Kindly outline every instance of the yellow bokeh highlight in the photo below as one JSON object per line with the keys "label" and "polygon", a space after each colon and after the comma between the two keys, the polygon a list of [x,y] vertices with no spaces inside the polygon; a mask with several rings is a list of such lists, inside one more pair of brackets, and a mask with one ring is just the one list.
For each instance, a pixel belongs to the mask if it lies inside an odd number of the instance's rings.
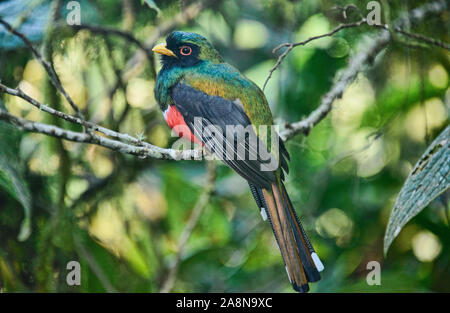
{"label": "yellow bokeh highlight", "polygon": [[369,177],[374,175],[381,171],[385,164],[385,153],[383,147],[383,138],[374,138],[373,135],[374,129],[363,129],[358,131],[355,135],[351,137],[351,143],[352,151],[354,151],[353,157],[357,162],[357,172],[358,176],[363,177]]}
{"label": "yellow bokeh highlight", "polygon": [[316,230],[321,236],[325,237],[336,238],[337,243],[343,243],[349,239],[352,233],[353,229],[353,221],[349,218],[345,212],[337,208],[332,208],[327,211],[320,216],[316,221],[315,226]]}
{"label": "yellow bokeh highlight", "polygon": [[60,165],[60,158],[58,154],[53,154],[49,156],[43,150],[42,144],[36,153],[34,153],[32,158],[29,160],[28,164],[31,170],[34,172],[44,176],[49,176],[56,175]]}
{"label": "yellow bokeh highlight", "polygon": [[412,246],[414,254],[419,261],[424,262],[430,262],[434,260],[440,253],[442,249],[442,246],[437,236],[432,233],[428,231],[422,231],[415,235],[412,239]]}
{"label": "yellow bokeh highlight", "polygon": [[367,78],[360,74],[357,78],[355,82],[350,85],[344,92],[341,99],[336,100],[333,105],[333,109],[331,112],[331,119],[335,132],[341,136],[346,136],[351,133],[360,126],[361,120],[366,109],[374,103],[375,99],[375,93],[370,83]]}
{"label": "yellow bokeh highlight", "polygon": [[[55,54],[53,58],[54,66],[63,86],[74,102],[80,109],[84,109],[87,103],[87,91],[85,85],[85,81],[83,77],[83,70],[87,67],[88,61],[85,54],[85,46],[82,39],[82,35],[79,34],[74,38],[66,40],[66,48],[64,54]],[[66,99],[62,97],[63,101],[67,107],[70,107]]]}
{"label": "yellow bokeh highlight", "polygon": [[[110,202],[101,202],[97,211],[89,227],[90,235],[99,240],[108,249],[115,254],[124,258],[128,262],[135,272],[145,277],[151,277],[151,268],[149,268],[141,252],[138,248],[135,242],[129,235],[125,226],[126,220],[121,210]],[[136,224],[131,221],[129,221],[134,228]]]}
{"label": "yellow bokeh highlight", "polygon": [[413,140],[417,142],[423,142],[427,133],[436,128],[438,128],[444,124],[448,120],[446,109],[441,99],[436,97],[427,100],[423,105],[419,104],[416,104],[413,109],[408,112],[405,118],[403,126],[405,131],[409,137]]}
{"label": "yellow bokeh highlight", "polygon": [[139,134],[143,134],[145,131],[145,123],[142,115],[140,110],[136,109],[131,109],[128,113],[126,118],[125,120],[120,127],[121,132],[129,134],[133,136],[137,136]]}
{"label": "yellow bokeh highlight", "polygon": [[87,180],[74,177],[74,178],[69,179],[66,189],[67,195],[70,199],[78,199],[81,194],[88,188],[89,184]]}
{"label": "yellow bokeh highlight", "polygon": [[160,124],[162,125],[156,125],[152,130],[148,138],[151,143],[157,146],[164,147],[167,145],[169,139],[170,131],[168,127],[164,125]]}
{"label": "yellow bokeh highlight", "polygon": [[237,47],[241,49],[252,49],[259,48],[265,46],[269,37],[268,31],[264,24],[257,21],[246,19],[244,19],[237,22],[234,35],[234,41]]}
{"label": "yellow bokeh highlight", "polygon": [[[330,25],[328,19],[322,14],[316,14],[307,19],[303,24],[295,36],[295,42],[300,42],[305,40],[311,37],[321,35],[326,33],[330,31]],[[333,39],[329,37],[326,37],[313,41],[308,44],[308,48],[327,48],[331,44]]]}
{"label": "yellow bokeh highlight", "polygon": [[448,86],[448,76],[447,72],[444,67],[440,64],[435,64],[437,65],[432,66],[429,71],[428,74],[429,79],[432,85],[438,88],[444,88]]}
{"label": "yellow bokeh highlight", "polygon": [[122,89],[118,89],[115,93],[112,99],[111,105],[113,110],[114,115],[114,119],[120,119],[123,113],[126,108],[126,96]]}
{"label": "yellow bokeh highlight", "polygon": [[410,64],[406,62],[402,59],[395,56],[388,66],[389,78],[388,85],[392,85],[397,87],[407,89],[415,81],[417,81],[417,76],[413,74]]}
{"label": "yellow bokeh highlight", "polygon": [[87,161],[91,164],[94,174],[99,178],[103,178],[109,175],[114,170],[114,165],[109,156],[108,157],[109,150],[105,148],[95,145],[90,145],[86,150],[86,157]]}
{"label": "yellow bokeh highlight", "polygon": [[400,147],[399,142],[395,140],[391,140],[387,137],[379,135],[376,129],[372,128],[364,128],[355,132],[348,140],[349,153],[357,163],[357,175],[361,177],[369,177],[377,174],[390,162],[397,161],[400,156]]}
{"label": "yellow bokeh highlight", "polygon": [[126,98],[128,102],[132,107],[139,108],[151,108],[155,105],[154,92],[154,82],[152,81],[145,80],[141,78],[134,78],[129,81],[126,90]]}
{"label": "yellow bokeh highlight", "polygon": [[[87,91],[85,87],[85,83],[83,77],[81,76],[81,72],[79,68],[74,69],[69,65],[70,63],[67,57],[64,57],[58,54],[54,57],[55,68],[57,72],[63,86],[66,91],[70,96],[75,104],[81,109],[85,109],[87,102]],[[70,106],[66,99],[63,97],[60,98],[65,102],[66,108]]]}
{"label": "yellow bokeh highlight", "polygon": [[[44,80],[46,76],[46,72],[37,60],[33,59],[28,61],[23,72],[22,81],[17,85],[24,93],[42,103],[44,99],[43,86]],[[27,119],[39,121],[40,117],[40,112],[29,103],[21,98],[9,95],[6,95],[5,100],[5,106],[10,113],[17,116],[21,116]]]}
{"label": "yellow bokeh highlight", "polygon": [[[6,109],[12,114],[16,116],[21,116],[27,119],[40,121],[39,110],[29,103],[21,98],[14,96],[10,95],[6,95],[5,102]],[[24,80],[19,83],[18,87],[24,92],[24,93],[40,102],[41,102],[43,98],[43,94],[40,89],[36,86]]]}
{"label": "yellow bokeh highlight", "polygon": [[23,79],[36,86],[39,86],[42,82],[46,76],[46,72],[45,70],[39,62],[35,59],[30,59],[27,63],[23,72]]}
{"label": "yellow bokeh highlight", "polygon": [[106,119],[110,112],[111,106],[111,102],[109,98],[107,97],[103,97],[97,101],[96,100],[96,105],[91,115],[91,120],[96,121],[102,121]]}
{"label": "yellow bokeh highlight", "polygon": [[112,251],[116,254],[119,254],[119,248],[122,238],[124,237],[125,231],[122,218],[116,209],[112,206],[110,202],[103,201],[99,203],[99,207],[96,214],[92,220],[89,230],[90,233],[102,241]]}
{"label": "yellow bokeh highlight", "polygon": [[166,215],[167,211],[167,204],[163,195],[160,191],[150,186],[143,186],[139,184],[135,183],[130,185],[127,189],[127,193],[131,195],[135,203],[139,213],[143,215],[146,218],[153,221],[162,219]]}

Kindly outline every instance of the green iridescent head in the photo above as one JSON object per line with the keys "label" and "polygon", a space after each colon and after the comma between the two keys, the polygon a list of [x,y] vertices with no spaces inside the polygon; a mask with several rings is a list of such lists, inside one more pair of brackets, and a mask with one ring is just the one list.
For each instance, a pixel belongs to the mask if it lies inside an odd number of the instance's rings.
{"label": "green iridescent head", "polygon": [[190,67],[195,65],[202,61],[208,61],[212,63],[220,63],[224,61],[217,51],[207,39],[199,34],[179,31],[174,31],[166,37],[166,43],[160,44],[154,47],[153,51],[162,55],[161,59],[164,66],[172,67],[176,66],[185,67]]}

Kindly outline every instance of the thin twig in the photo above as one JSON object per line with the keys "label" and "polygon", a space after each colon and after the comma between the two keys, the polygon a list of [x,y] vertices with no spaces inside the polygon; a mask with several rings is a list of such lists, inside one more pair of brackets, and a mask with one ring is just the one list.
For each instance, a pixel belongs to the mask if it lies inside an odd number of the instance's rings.
{"label": "thin twig", "polygon": [[154,58],[151,49],[147,48],[144,44],[130,33],[125,31],[109,27],[102,26],[96,25],[80,24],[82,25],[75,25],[69,26],[73,29],[77,31],[84,30],[88,30],[89,32],[104,35],[113,35],[118,36],[134,44],[142,50],[146,55],[148,59]]}
{"label": "thin twig", "polygon": [[[380,28],[389,31],[390,27],[386,24],[368,24],[366,18],[362,18],[360,21],[347,24],[341,24],[329,32],[321,35],[311,37],[303,41],[295,43],[289,43],[289,42],[281,44],[274,48],[272,52],[275,53],[282,48],[286,46],[286,49],[278,58],[275,64],[271,69],[263,85],[263,90],[264,90],[274,71],[278,69],[284,59],[294,47],[303,46],[312,41],[326,37],[329,37],[344,29],[359,27],[363,25],[367,25],[376,28]],[[392,28],[396,32],[408,37],[448,50],[450,50],[450,44],[419,34],[408,32],[397,26]],[[417,20],[421,20],[423,15],[421,11],[431,11],[437,8],[441,11],[447,7],[446,3],[438,1],[421,7],[412,11],[411,17]],[[399,24],[404,23],[404,18],[396,23]]]}
{"label": "thin twig", "polygon": [[171,267],[167,276],[166,280],[164,281],[160,290],[161,293],[167,293],[171,291],[174,285],[179,266],[184,255],[186,249],[186,245],[191,235],[207,205],[209,201],[211,195],[214,189],[214,185],[216,174],[216,167],[214,161],[209,161],[211,162],[207,162],[207,167],[208,177],[207,181],[206,186],[196,203],[192,211],[188,221],[180,236],[178,240],[178,250],[175,259],[174,263]]}
{"label": "thin twig", "polygon": [[311,37],[301,42],[293,43],[284,43],[274,48],[272,52],[275,53],[283,47],[287,47],[287,49],[279,56],[275,65],[271,69],[268,76],[265,81],[263,86],[263,90],[264,90],[273,73],[280,65],[283,60],[293,48],[299,46],[303,46],[307,44],[312,41],[325,37],[329,37],[342,30],[347,28],[351,28],[358,27],[366,23],[366,19],[362,19],[361,21],[353,23],[347,24],[341,24],[337,27],[331,31],[325,34],[320,35]]}
{"label": "thin twig", "polygon": [[[394,27],[395,32],[399,33],[407,37],[409,37],[426,43],[432,45],[448,50],[450,50],[450,44],[447,43],[436,39],[425,36],[421,34],[414,33],[408,32],[404,30],[399,27]],[[375,25],[372,26],[379,28],[387,30],[389,30],[389,26],[386,24]]]}
{"label": "thin twig", "polygon": [[21,39],[25,44],[32,52],[38,61],[44,68],[49,75],[51,81],[54,86],[66,99],[79,118],[85,120],[81,112],[78,107],[73,101],[70,96],[63,87],[60,80],[53,67],[52,64],[45,60],[42,56],[37,50],[28,38],[23,34],[12,28],[12,26],[1,18],[0,17],[0,22],[8,31]]}

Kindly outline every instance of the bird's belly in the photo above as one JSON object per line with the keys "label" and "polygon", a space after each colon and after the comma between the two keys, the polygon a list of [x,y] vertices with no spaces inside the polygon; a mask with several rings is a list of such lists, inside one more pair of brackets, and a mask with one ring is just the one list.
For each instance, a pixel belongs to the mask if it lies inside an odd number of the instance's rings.
{"label": "bird's belly", "polygon": [[166,121],[169,127],[180,137],[182,137],[196,143],[201,144],[201,141],[197,138],[194,135],[189,128],[184,120],[183,116],[179,112],[174,105],[169,105],[167,109],[163,113]]}

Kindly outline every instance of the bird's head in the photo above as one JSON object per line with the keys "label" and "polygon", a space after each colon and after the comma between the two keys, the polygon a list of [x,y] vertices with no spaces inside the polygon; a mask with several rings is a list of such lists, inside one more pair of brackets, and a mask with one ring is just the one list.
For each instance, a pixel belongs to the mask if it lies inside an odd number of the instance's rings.
{"label": "bird's head", "polygon": [[190,67],[196,65],[200,62],[207,61],[214,63],[219,63],[224,61],[217,51],[208,40],[199,34],[179,31],[174,31],[166,37],[166,43],[162,43],[155,46],[152,50],[153,51],[162,55],[161,58],[163,65],[171,67]]}

